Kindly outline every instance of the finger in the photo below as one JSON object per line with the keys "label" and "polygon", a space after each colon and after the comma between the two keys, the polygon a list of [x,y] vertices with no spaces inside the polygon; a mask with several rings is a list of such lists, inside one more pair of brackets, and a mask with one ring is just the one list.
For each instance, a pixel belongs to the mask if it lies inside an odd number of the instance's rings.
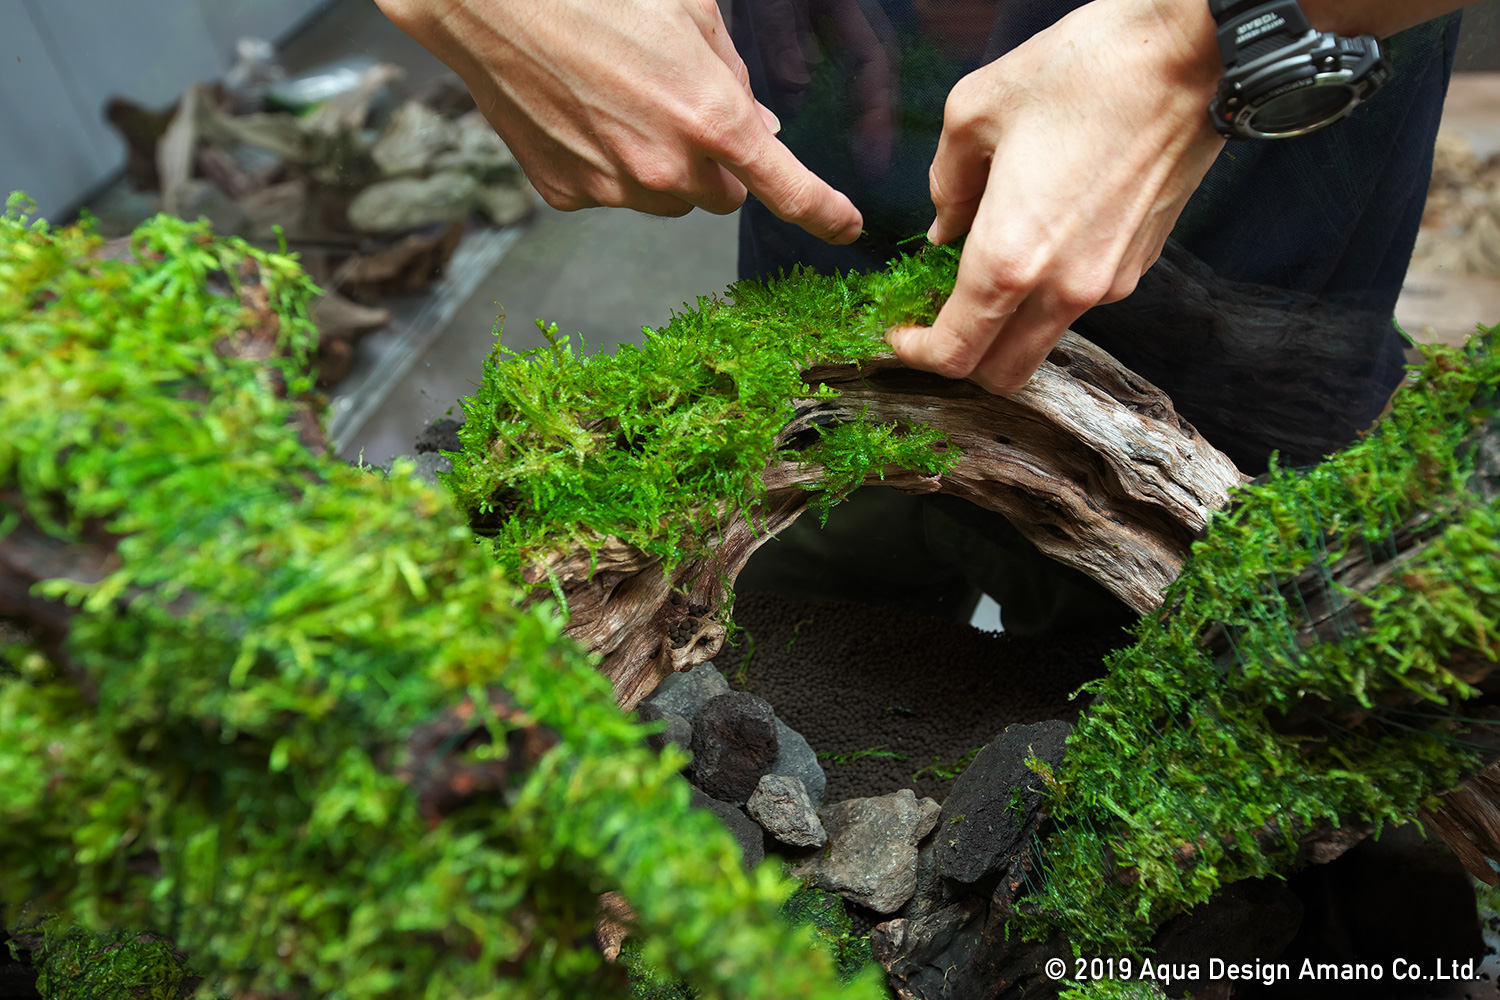
{"label": "finger", "polygon": [[718,163],[704,156],[696,163],[687,189],[678,195],[685,201],[712,214],[726,215],[738,210],[746,199],[747,189],[735,176]]}
{"label": "finger", "polygon": [[967,233],[973,224],[990,175],[992,144],[982,141],[974,126],[964,122],[955,96],[960,90],[956,87],[945,113],[944,126],[929,173],[930,193],[937,214],[928,234],[933,243],[947,243]]}
{"label": "finger", "polygon": [[624,178],[599,179],[597,176],[573,186],[573,189],[583,188],[587,193],[575,202],[566,204],[554,204],[548,199],[549,204],[567,211],[590,207],[627,208],[650,215],[674,218],[688,214],[695,206],[691,201],[674,192],[653,189]]}
{"label": "finger", "polygon": [[1045,293],[1030,297],[1019,307],[969,377],[992,394],[1009,395],[1023,388],[1076,318],[1049,301]]}
{"label": "finger", "polygon": [[761,0],[749,6],[749,17],[757,35],[761,38],[760,51],[766,54],[765,67],[774,91],[796,93],[804,89],[812,80],[802,40],[811,29],[804,3],[793,0]]}
{"label": "finger", "polygon": [[772,135],[779,135],[782,128],[779,118],[768,108],[757,100],[755,104],[756,109],[765,125]]}
{"label": "finger", "polygon": [[849,199],[814,174],[774,137],[757,118],[742,123],[735,137],[723,143],[714,157],[776,216],[830,243],[847,244],[858,238],[862,228],[862,216]]}
{"label": "finger", "polygon": [[986,254],[971,243],[972,250],[961,258],[954,290],[931,327],[905,327],[892,330],[886,338],[902,361],[912,367],[954,378],[966,377],[978,366],[1026,296],[1028,288],[1023,282],[1006,282],[1003,269],[991,263]]}

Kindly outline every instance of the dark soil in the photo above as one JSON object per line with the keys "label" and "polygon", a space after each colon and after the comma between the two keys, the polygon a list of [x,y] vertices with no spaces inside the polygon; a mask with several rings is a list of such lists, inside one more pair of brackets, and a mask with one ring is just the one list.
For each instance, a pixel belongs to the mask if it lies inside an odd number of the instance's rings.
{"label": "dark soil", "polygon": [[767,593],[738,595],[733,618],[747,632],[725,648],[714,661],[733,685],[766,699],[786,724],[803,735],[816,751],[843,754],[876,748],[902,757],[866,756],[844,763],[823,759],[828,781],[824,802],[885,794],[908,788],[942,802],[953,782],[925,770],[937,762],[948,766],[995,738],[1009,725],[1058,718],[1074,724],[1088,698],[1069,699],[1082,683],[1104,675],[1103,656],[1128,642],[1128,634],[1113,628],[1037,638],[1019,638],[889,608],[837,601],[798,604]]}

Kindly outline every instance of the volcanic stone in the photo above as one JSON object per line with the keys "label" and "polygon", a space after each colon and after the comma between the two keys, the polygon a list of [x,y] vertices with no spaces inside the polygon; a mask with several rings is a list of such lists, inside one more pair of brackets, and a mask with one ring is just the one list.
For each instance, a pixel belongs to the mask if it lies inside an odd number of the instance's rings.
{"label": "volcanic stone", "polygon": [[678,714],[691,723],[702,705],[714,698],[730,692],[730,687],[711,661],[688,671],[670,675],[661,682],[650,696],[643,700],[664,710]]}
{"label": "volcanic stone", "polygon": [[794,777],[801,781],[814,808],[821,806],[826,786],[826,777],[815,753],[806,739],[777,717],[776,723],[779,746],[778,757],[772,769],[773,774]]}
{"label": "volcanic stone", "polygon": [[755,791],[746,804],[746,812],[769,833],[782,843],[799,847],[819,847],[827,842],[827,834],[800,779],[776,774],[767,774],[761,778]]}
{"label": "volcanic stone", "polygon": [[979,752],[956,781],[942,809],[941,824],[943,832],[936,845],[935,856],[940,874],[949,879],[969,885],[1003,868],[1030,829],[1041,802],[1041,780],[1024,763],[1032,755],[1056,768],[1061,764],[1065,741],[1072,728],[1066,723],[1053,720],[1032,725],[1013,725]]}
{"label": "volcanic stone", "polygon": [[691,747],[692,725],[679,714],[662,709],[659,705],[642,702],[637,709],[637,715],[642,722],[663,722],[667,725],[664,731],[646,737],[646,744],[659,752],[669,743],[675,743],[686,752]]}
{"label": "volcanic stone", "polygon": [[709,699],[692,718],[692,782],[711,796],[740,805],[754,792],[761,777],[770,772],[777,758],[779,747],[773,709],[763,699],[745,692],[732,692]]}
{"label": "volcanic stone", "polygon": [[903,789],[890,795],[841,801],[824,810],[821,817],[831,843],[827,852],[798,866],[794,874],[858,904],[885,914],[894,912],[911,897],[916,886],[917,844],[935,827],[941,809],[930,797],[918,801],[911,790]]}
{"label": "volcanic stone", "polygon": [[442,451],[460,451],[463,447],[457,432],[463,423],[445,417],[435,421],[425,427],[417,437],[415,443],[415,450],[417,454]]}
{"label": "volcanic stone", "polygon": [[706,809],[716,815],[731,832],[741,847],[744,865],[748,869],[752,869],[764,859],[764,834],[761,828],[733,804],[715,799],[694,786],[690,804],[696,807]]}

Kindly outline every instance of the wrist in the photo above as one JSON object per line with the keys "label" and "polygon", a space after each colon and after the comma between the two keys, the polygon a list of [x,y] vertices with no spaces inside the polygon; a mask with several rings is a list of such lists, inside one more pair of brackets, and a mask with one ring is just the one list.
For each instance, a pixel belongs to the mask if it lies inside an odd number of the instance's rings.
{"label": "wrist", "polygon": [[1146,0],[1148,14],[1161,29],[1161,36],[1168,42],[1168,52],[1165,67],[1179,87],[1207,98],[1212,96],[1225,69],[1217,44],[1216,25],[1210,12],[1207,0]]}

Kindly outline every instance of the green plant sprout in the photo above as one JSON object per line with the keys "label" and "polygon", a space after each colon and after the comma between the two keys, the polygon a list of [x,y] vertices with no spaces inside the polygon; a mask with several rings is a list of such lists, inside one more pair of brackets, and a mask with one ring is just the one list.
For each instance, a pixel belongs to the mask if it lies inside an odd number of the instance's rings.
{"label": "green plant sprout", "polygon": [[904,763],[907,757],[894,751],[886,749],[885,744],[875,747],[846,752],[818,751],[816,757],[839,765],[851,763],[862,759],[873,758],[893,759]]}
{"label": "green plant sprout", "polygon": [[940,756],[934,756],[933,763],[917,771],[911,776],[911,780],[915,782],[929,774],[938,780],[952,780],[957,778],[968,766],[984,747],[980,746],[972,749],[952,762],[944,763]]}

